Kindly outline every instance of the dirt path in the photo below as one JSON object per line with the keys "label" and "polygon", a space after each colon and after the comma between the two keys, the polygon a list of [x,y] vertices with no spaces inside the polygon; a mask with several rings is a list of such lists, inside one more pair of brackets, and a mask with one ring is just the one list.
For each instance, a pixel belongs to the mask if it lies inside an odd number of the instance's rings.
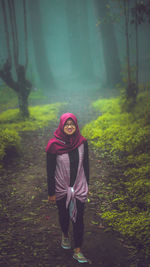
{"label": "dirt path", "polygon": [[[57,125],[53,125],[49,128],[32,132],[23,133],[22,140],[22,144],[23,152],[21,156],[14,161],[6,163],[7,169],[2,175],[0,187],[0,194],[1,200],[0,205],[1,211],[0,215],[1,223],[0,246],[0,266],[19,267],[27,266],[32,267],[43,266],[60,267],[81,266],[72,257],[73,250],[67,251],[63,250],[60,246],[61,232],[58,224],[57,209],[55,205],[50,205],[47,201],[46,166],[45,156],[45,147],[48,141]],[[90,260],[90,266],[113,267],[126,267],[130,266],[128,258],[129,254],[128,249],[124,247],[116,234],[103,226],[99,213],[99,200],[97,196],[97,189],[100,188],[101,180],[101,174],[106,172],[95,156],[91,148],[90,149],[90,202],[86,204],[85,217],[85,231],[83,251]],[[81,118],[80,125],[82,125],[93,117],[92,111],[89,110],[83,118],[83,109],[85,114],[86,105],[78,107],[78,104],[75,109],[75,114]],[[72,227],[70,223],[70,233],[72,238]],[[82,264],[85,266],[89,266],[89,264]]]}

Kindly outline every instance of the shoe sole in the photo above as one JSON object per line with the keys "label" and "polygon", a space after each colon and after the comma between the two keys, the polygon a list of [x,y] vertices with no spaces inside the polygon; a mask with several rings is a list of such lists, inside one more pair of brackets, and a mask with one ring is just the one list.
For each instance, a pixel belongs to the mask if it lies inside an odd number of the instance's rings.
{"label": "shoe sole", "polygon": [[66,247],[62,245],[61,246],[62,248],[68,250],[66,249],[71,249],[71,247]]}
{"label": "shoe sole", "polygon": [[84,261],[79,259],[74,256],[72,257],[80,263],[88,263],[88,260],[84,260]]}

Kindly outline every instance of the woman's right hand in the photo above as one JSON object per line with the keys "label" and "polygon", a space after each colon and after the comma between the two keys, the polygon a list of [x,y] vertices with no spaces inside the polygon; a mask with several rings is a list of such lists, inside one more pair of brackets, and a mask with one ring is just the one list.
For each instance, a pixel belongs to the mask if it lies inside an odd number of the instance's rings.
{"label": "woman's right hand", "polygon": [[52,195],[54,196],[48,196],[48,201],[52,203],[55,203],[56,201],[56,195]]}

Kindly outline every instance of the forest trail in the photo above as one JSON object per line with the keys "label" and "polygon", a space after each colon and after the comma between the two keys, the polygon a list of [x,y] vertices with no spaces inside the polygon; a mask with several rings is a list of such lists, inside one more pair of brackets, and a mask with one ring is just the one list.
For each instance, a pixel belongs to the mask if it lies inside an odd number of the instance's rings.
{"label": "forest trail", "polygon": [[[0,266],[13,267],[33,267],[42,266],[59,267],[81,266],[72,257],[73,250],[65,251],[60,247],[61,235],[60,229],[58,224],[57,209],[55,205],[48,203],[47,198],[46,167],[46,162],[45,147],[48,141],[52,136],[58,124],[55,123],[47,128],[33,132],[24,132],[22,135],[22,154],[14,161],[10,162],[6,162],[6,169],[1,180],[0,191],[1,198],[3,201],[3,213],[0,214],[1,220],[1,226],[0,245],[1,249],[0,256]],[[108,174],[108,168],[100,159],[95,156],[91,147],[89,147],[90,165],[90,202],[86,203],[85,218],[85,230],[83,250],[84,254],[90,260],[89,264],[82,264],[88,266],[113,267],[126,267],[130,266],[129,256],[129,252],[115,233],[109,230],[104,226],[99,214],[100,203],[97,194],[101,189],[102,176],[105,180],[105,174]],[[79,119],[80,128],[86,123],[92,119],[95,115],[89,106],[91,101],[87,96],[81,99],[76,95],[71,95],[67,101],[68,104],[64,111],[65,112],[69,111],[75,113]],[[70,233],[72,238],[72,227],[70,223]]]}

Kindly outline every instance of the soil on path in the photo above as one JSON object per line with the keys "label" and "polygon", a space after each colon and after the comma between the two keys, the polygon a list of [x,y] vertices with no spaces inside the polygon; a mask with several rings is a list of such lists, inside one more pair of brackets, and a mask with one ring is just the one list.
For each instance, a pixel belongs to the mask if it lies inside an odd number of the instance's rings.
{"label": "soil on path", "polygon": [[[6,168],[0,181],[0,194],[1,199],[0,206],[1,210],[0,217],[1,221],[0,248],[0,266],[17,267],[24,267],[22,266],[34,267],[41,266],[62,267],[79,266],[81,265],[72,258],[73,249],[68,251],[64,250],[60,247],[61,233],[58,222],[57,209],[55,205],[51,205],[47,200],[46,160],[45,147],[48,141],[52,136],[58,124],[54,123],[50,127],[32,132],[26,132],[22,134],[22,152],[18,158],[11,162],[6,162]],[[127,249],[118,238],[117,234],[104,227],[99,214],[100,203],[97,194],[97,190],[100,190],[101,178],[101,174],[106,172],[100,162],[93,153],[92,148],[89,149],[90,163],[90,202],[86,203],[85,216],[85,228],[83,252],[90,260],[88,264],[82,264],[85,266],[89,266],[114,267],[126,267],[130,266],[129,259],[129,253]],[[74,112],[80,119],[80,126],[83,126],[85,122],[90,121],[95,114],[87,108],[89,105],[90,99],[83,105],[79,105],[78,98],[73,108],[70,101],[68,105],[68,109],[63,111]],[[70,234],[73,248],[72,231],[72,226],[70,222]]]}

